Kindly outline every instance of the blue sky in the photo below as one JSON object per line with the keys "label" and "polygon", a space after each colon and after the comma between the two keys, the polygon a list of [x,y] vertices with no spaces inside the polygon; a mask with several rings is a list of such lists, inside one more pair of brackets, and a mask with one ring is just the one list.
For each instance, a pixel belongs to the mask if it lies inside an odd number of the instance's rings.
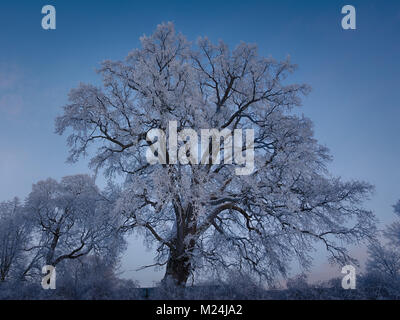
{"label": "blue sky", "polygon": [[[295,0],[247,1],[89,1],[64,0],[50,1],[17,1],[0,2],[0,201],[17,196],[24,198],[29,192],[32,184],[47,177],[60,178],[65,175],[88,172],[86,160],[73,165],[66,164],[67,150],[65,139],[54,134],[54,118],[61,113],[61,106],[67,103],[67,92],[82,82],[99,83],[94,70],[103,59],[123,59],[130,50],[139,46],[139,36],[151,33],[160,22],[174,21],[176,28],[192,40],[204,35],[215,41],[223,38],[232,48],[241,41],[258,43],[260,54],[283,60],[288,54],[299,67],[290,80],[310,84],[313,90],[305,100],[302,112],[313,120],[317,139],[330,148],[334,160],[330,167],[333,174],[349,179],[364,180],[376,185],[376,193],[366,206],[375,211],[383,226],[395,218],[391,207],[400,197],[400,173],[399,169],[400,149],[399,135],[400,119],[400,1],[353,1],[305,1]],[[163,275],[150,270],[138,272],[128,271],[151,262],[151,252],[145,252],[140,239],[133,240],[123,264],[126,276],[133,276],[146,286]],[[41,7],[47,4],[55,5],[57,13],[57,29],[44,31],[41,27]],[[356,7],[357,13],[357,30],[342,30],[341,25],[341,8],[348,3]],[[322,250],[316,253],[315,274],[324,272],[326,256]],[[363,258],[363,250],[355,248],[354,252]]]}

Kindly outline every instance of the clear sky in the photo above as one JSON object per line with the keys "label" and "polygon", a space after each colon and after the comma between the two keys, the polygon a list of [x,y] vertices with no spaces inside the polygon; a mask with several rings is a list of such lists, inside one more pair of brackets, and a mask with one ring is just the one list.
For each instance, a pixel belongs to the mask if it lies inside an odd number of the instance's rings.
{"label": "clear sky", "polygon": [[[300,68],[291,78],[293,82],[306,82],[314,89],[305,100],[302,112],[313,120],[317,139],[330,148],[334,160],[330,167],[333,174],[349,179],[364,180],[376,185],[376,193],[366,206],[375,212],[381,222],[381,227],[395,219],[391,206],[400,198],[400,173],[399,169],[400,149],[399,133],[400,119],[400,1],[349,0],[345,1],[278,0],[248,1],[227,0],[201,1],[117,1],[61,0],[53,1],[0,1],[0,201],[17,196],[23,198],[29,193],[32,183],[50,177],[58,179],[65,175],[89,172],[85,160],[73,165],[65,163],[67,152],[65,138],[54,135],[54,118],[61,113],[61,106],[67,103],[67,93],[81,82],[99,83],[94,71],[104,59],[123,59],[130,50],[139,46],[139,36],[152,33],[158,23],[174,21],[176,28],[192,40],[204,35],[215,41],[223,38],[232,48],[241,41],[258,43],[260,54],[283,60],[288,54]],[[143,285],[150,285],[153,280],[159,280],[162,275],[151,270],[137,272],[131,271],[142,265],[151,263],[151,252],[145,252],[140,239],[132,240],[122,266],[126,276],[136,278]],[[342,30],[341,25],[341,8],[347,4],[354,5],[357,15],[357,30]],[[47,4],[55,5],[57,22],[56,30],[42,30],[41,25],[41,7]],[[314,273],[316,278],[324,272],[326,256],[322,250],[317,250]],[[363,258],[363,249],[354,248],[354,252]]]}

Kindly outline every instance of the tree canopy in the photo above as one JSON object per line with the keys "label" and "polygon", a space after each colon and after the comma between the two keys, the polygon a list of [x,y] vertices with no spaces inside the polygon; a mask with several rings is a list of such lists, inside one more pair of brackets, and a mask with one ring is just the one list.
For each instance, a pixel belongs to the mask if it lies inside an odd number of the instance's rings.
{"label": "tree canopy", "polygon": [[[103,170],[108,177],[122,175],[126,177],[126,185],[115,210],[124,218],[120,230],[141,230],[148,241],[156,244],[155,265],[166,266],[165,280],[172,279],[176,284],[184,285],[190,275],[202,270],[230,270],[249,271],[272,282],[279,275],[286,275],[291,261],[296,258],[303,267],[309,267],[311,260],[310,253],[317,242],[322,243],[333,261],[343,263],[354,262],[346,248],[346,244],[354,244],[371,237],[375,229],[375,219],[372,212],[362,207],[362,201],[368,198],[373,189],[370,184],[358,181],[345,181],[328,173],[327,164],[331,159],[328,149],[317,142],[314,136],[311,120],[298,114],[295,108],[301,105],[301,98],[311,90],[307,84],[290,84],[287,78],[297,67],[288,60],[278,61],[260,56],[256,45],[241,43],[232,51],[223,41],[214,44],[207,38],[201,38],[194,44],[175,31],[172,23],[160,24],[153,34],[141,38],[141,48],[131,51],[124,61],[104,61],[98,71],[103,81],[101,88],[85,83],[70,91],[69,102],[63,109],[63,114],[56,119],[56,133],[63,134],[69,132],[67,140],[70,148],[69,161],[77,161],[80,156],[91,154],[90,166],[96,170]],[[242,129],[254,129],[254,171],[249,175],[235,175],[235,165],[223,162],[200,165],[176,163],[149,164],[145,155],[150,143],[147,134],[152,128],[167,131],[169,121],[176,121],[178,131],[190,128],[199,131],[203,129],[229,130]],[[167,160],[173,159],[176,155],[167,153]]]}

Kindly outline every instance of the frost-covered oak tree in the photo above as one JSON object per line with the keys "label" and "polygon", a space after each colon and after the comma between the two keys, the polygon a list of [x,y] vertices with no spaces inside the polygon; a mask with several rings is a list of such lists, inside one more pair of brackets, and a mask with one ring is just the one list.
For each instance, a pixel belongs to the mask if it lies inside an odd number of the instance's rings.
{"label": "frost-covered oak tree", "polygon": [[[362,208],[361,201],[370,195],[372,188],[368,183],[355,181],[345,182],[328,174],[326,164],[330,159],[327,148],[318,144],[313,135],[312,123],[309,119],[296,115],[293,109],[301,104],[301,97],[310,90],[305,84],[288,84],[285,78],[296,69],[287,59],[280,62],[259,56],[255,45],[241,43],[232,51],[222,41],[215,45],[206,38],[200,38],[195,46],[175,31],[172,23],[159,25],[153,35],[141,37],[141,48],[134,50],[122,61],[104,61],[98,72],[103,78],[102,88],[85,83],[70,92],[70,103],[64,107],[63,114],[56,119],[56,132],[60,134],[72,129],[67,141],[70,147],[70,162],[90,152],[92,156],[90,166],[97,170],[102,169],[107,176],[126,175],[126,187],[116,209],[124,218],[123,230],[142,230],[146,239],[158,244],[155,265],[166,266],[165,279],[183,286],[194,272],[202,270],[229,270],[250,271],[268,280],[287,273],[289,262],[295,258],[306,268],[310,263],[310,253],[315,243],[322,242],[333,260],[344,263],[352,260],[345,248],[345,244],[361,241],[374,232],[374,218],[371,212]],[[235,175],[235,166],[224,162],[206,165],[184,164],[170,164],[168,160],[177,156],[166,152],[167,163],[152,165],[147,162],[145,154],[152,142],[145,138],[150,129],[168,130],[168,121],[176,121],[178,132],[188,127],[198,132],[202,129],[254,129],[255,170],[249,175]]]}

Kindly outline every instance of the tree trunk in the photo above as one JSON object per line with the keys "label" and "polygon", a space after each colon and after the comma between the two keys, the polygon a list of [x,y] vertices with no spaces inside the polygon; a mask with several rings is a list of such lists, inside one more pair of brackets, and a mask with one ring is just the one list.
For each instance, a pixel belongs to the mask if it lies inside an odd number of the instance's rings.
{"label": "tree trunk", "polygon": [[[178,286],[184,287],[189,277],[192,270],[192,265],[190,261],[195,244],[194,236],[196,232],[196,222],[192,204],[188,204],[185,209],[175,204],[175,211],[177,219],[176,224],[176,237],[174,241],[174,248],[170,250],[169,257],[167,263],[165,275],[162,281],[165,285],[171,283]],[[190,241],[186,241],[188,236],[191,237]]]}
{"label": "tree trunk", "polygon": [[185,255],[179,257],[175,252],[171,252],[167,263],[166,270],[164,277],[162,281],[165,284],[172,284],[178,286],[183,287],[185,286],[190,274],[191,266],[189,258]]}

